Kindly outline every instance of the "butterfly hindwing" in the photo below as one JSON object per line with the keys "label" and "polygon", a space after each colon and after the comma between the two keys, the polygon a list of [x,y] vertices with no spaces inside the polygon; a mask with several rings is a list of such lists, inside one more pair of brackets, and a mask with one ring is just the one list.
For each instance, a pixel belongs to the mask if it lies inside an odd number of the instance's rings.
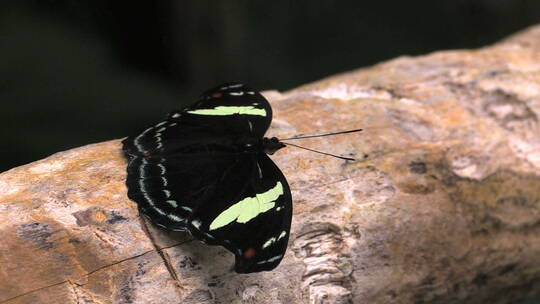
{"label": "butterfly hindwing", "polygon": [[[276,267],[283,257],[287,246],[292,215],[292,206],[290,190],[287,182],[281,172],[265,153],[261,153],[247,162],[245,166],[240,164],[229,174],[234,175],[238,172],[251,171],[248,180],[236,180],[227,176],[224,180],[225,187],[219,187],[214,194],[215,198],[211,199],[213,203],[211,210],[202,209],[194,212],[193,219],[197,224],[197,233],[201,239],[210,238],[206,243],[222,245],[235,254],[236,258],[235,270],[240,273],[270,270]],[[236,194],[227,189],[233,188],[234,183],[243,185]]]}
{"label": "butterfly hindwing", "polygon": [[292,214],[291,194],[287,182],[279,169],[261,149],[252,151],[247,148],[261,140],[269,126],[272,118],[271,107],[261,94],[240,84],[232,83],[220,86],[204,93],[196,103],[181,110],[170,113],[168,118],[123,141],[123,149],[128,159],[127,180],[128,196],[138,204],[139,210],[158,226],[172,230],[187,230],[198,239],[210,245],[222,245],[236,255],[236,271],[242,273],[273,269],[279,264],[286,250]]}

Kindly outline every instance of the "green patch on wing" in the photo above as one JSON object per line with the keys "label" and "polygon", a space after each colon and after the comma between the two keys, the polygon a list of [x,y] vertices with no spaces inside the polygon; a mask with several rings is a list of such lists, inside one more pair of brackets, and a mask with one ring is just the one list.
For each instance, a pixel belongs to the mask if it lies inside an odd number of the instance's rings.
{"label": "green patch on wing", "polygon": [[246,223],[260,214],[266,212],[275,207],[275,202],[279,196],[283,194],[283,187],[280,181],[275,186],[266,192],[258,194],[254,197],[248,197],[233,205],[217,216],[210,225],[209,230],[214,230],[229,224],[235,221],[239,223]]}
{"label": "green patch on wing", "polygon": [[202,109],[187,111],[187,113],[201,115],[212,115],[221,116],[238,114],[243,115],[253,115],[266,116],[266,111],[263,109],[256,108],[252,106],[219,106],[212,109]]}

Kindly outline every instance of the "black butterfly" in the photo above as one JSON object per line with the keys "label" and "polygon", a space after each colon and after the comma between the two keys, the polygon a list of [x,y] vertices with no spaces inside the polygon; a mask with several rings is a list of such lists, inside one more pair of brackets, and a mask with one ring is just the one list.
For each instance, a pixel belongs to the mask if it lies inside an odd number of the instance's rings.
{"label": "black butterfly", "polygon": [[128,159],[127,176],[128,197],[137,203],[141,213],[147,216],[155,225],[171,230],[186,230],[206,244],[223,246],[236,255],[235,270],[240,274],[274,269],[281,261],[286,251],[292,215],[292,199],[289,186],[282,173],[267,155],[285,147],[278,139],[263,137],[272,120],[272,110],[266,99],[259,93],[239,83],[228,83],[207,91],[192,105],[170,113],[166,119],[123,141],[123,150]]}

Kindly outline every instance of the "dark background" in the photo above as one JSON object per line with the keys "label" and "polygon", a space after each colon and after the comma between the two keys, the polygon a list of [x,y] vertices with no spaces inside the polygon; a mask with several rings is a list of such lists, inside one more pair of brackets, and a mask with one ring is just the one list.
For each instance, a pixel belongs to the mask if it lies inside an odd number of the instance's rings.
{"label": "dark background", "polygon": [[225,81],[242,81],[257,89],[273,89],[286,90],[334,74],[366,66],[401,55],[419,55],[437,50],[483,46],[540,21],[540,1],[455,0],[441,1],[329,1],[189,1],[35,0],[31,1],[2,1],[0,5],[0,82],[1,120],[0,172],[73,147],[127,136],[160,119],[170,110],[192,102],[202,91]]}
{"label": "dark background", "polygon": [[501,0],[347,1],[191,1],[169,0],[158,1],[66,0],[36,0],[32,1],[3,1],[0,5],[0,111],[1,130],[0,172],[69,148],[126,136],[161,118],[170,110],[192,102],[204,90],[225,81],[242,81],[258,89],[273,89],[286,90],[334,74],[366,66],[401,55],[419,55],[438,50],[484,46],[540,21],[540,1]]}

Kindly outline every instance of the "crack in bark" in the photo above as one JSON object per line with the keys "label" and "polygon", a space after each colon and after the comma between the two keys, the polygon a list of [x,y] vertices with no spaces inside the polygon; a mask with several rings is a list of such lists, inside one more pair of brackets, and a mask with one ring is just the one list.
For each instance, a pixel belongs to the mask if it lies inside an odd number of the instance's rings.
{"label": "crack in bark", "polygon": [[161,249],[159,247],[155,242],[154,238],[151,234],[148,228],[146,221],[143,217],[140,217],[141,225],[143,229],[143,230],[151,242],[157,252],[160,256],[163,261],[165,266],[169,273],[172,279],[176,282],[177,289],[177,291],[180,286],[180,283],[178,279],[178,276],[171,263],[168,254]]}
{"label": "crack in bark", "polygon": [[1,302],[0,303],[0,304],[9,302],[10,301],[15,299],[32,293],[38,291],[52,287],[63,284],[67,282],[67,280],[60,282],[49,285],[25,292],[19,295],[12,297]]}
{"label": "crack in bark", "polygon": [[138,258],[151,252],[155,251],[155,249],[154,249],[143,252],[143,253],[120,260],[107,265],[102,266],[92,271],[91,271],[84,275],[82,276],[88,276],[92,274],[107,268],[117,265],[126,261]]}
{"label": "crack in bark", "polygon": [[77,287],[73,285],[77,285],[77,284],[69,280],[67,280],[67,282],[70,286],[71,287],[74,294],[76,298],[76,304],[80,304],[80,300],[78,292],[76,288],[77,288]]}
{"label": "crack in bark", "polygon": [[[123,262],[138,258],[151,252],[156,251],[161,257],[161,252],[165,249],[173,248],[174,247],[191,242],[192,240],[187,241],[183,242],[169,246],[164,247],[160,248],[155,247],[154,242],[153,244],[155,248],[133,256],[99,267],[98,268],[78,277],[77,279],[84,277],[89,276],[97,272],[110,267],[123,263]],[[7,299],[0,302],[0,304],[6,303],[13,300],[32,293],[52,287],[66,283],[71,284],[75,284],[79,286],[82,286],[86,284],[80,284],[75,283],[70,280],[65,280],[60,282],[55,283],[45,286],[34,289],[12,297]]]}

